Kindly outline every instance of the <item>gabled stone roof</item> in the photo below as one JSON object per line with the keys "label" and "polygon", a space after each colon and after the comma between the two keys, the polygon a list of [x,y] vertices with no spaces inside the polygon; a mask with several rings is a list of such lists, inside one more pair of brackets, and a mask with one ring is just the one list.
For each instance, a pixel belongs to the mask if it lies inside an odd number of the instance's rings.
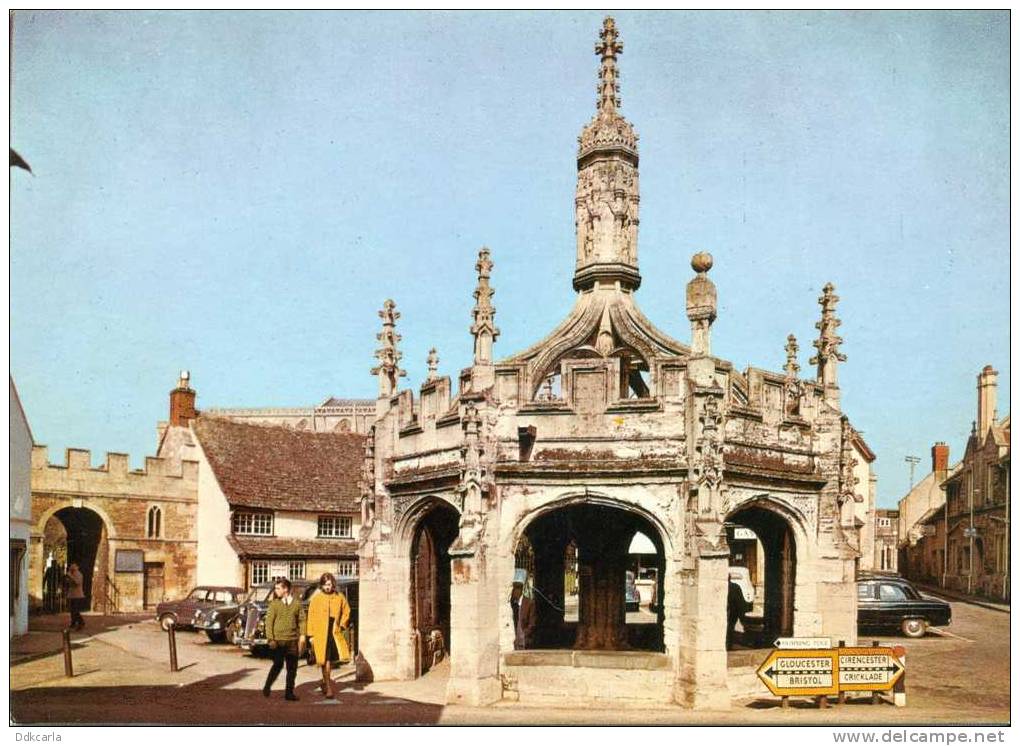
{"label": "gabled stone roof", "polygon": [[353,512],[359,509],[360,493],[358,486],[364,454],[365,435],[351,433],[298,431],[285,427],[241,423],[226,419],[202,415],[193,422],[192,427],[222,490],[231,505],[275,510]]}

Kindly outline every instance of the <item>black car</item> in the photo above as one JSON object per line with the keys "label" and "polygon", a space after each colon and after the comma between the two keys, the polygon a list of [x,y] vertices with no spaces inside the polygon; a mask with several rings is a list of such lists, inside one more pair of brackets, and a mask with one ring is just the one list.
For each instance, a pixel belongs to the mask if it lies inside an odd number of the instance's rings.
{"label": "black car", "polygon": [[209,608],[199,609],[194,616],[193,621],[194,628],[205,632],[211,642],[218,643],[229,641],[236,644],[236,640],[231,635],[237,631],[236,621],[240,613],[240,607],[245,598],[245,594],[237,594],[231,601]]}
{"label": "black car", "polygon": [[858,594],[858,627],[864,629],[899,629],[906,637],[919,638],[925,635],[928,626],[945,626],[951,623],[952,614],[950,605],[943,601],[920,594],[908,580],[897,575],[860,575],[857,582]]}

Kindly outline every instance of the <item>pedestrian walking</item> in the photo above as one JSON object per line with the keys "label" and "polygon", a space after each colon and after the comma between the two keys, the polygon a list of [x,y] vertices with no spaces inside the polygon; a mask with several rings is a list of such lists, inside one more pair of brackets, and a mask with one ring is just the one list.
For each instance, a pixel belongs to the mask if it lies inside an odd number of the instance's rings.
{"label": "pedestrian walking", "polygon": [[85,604],[84,579],[77,563],[71,562],[68,566],[64,579],[64,585],[70,613],[70,630],[81,630],[85,625],[82,613]]}
{"label": "pedestrian walking", "polygon": [[351,658],[350,648],[344,635],[350,619],[350,607],[346,598],[338,589],[335,577],[330,573],[325,573],[320,578],[319,589],[312,597],[309,605],[307,630],[313,649],[316,663],[322,668],[322,691],[326,699],[335,699],[335,691],[331,677],[333,663],[348,663]]}
{"label": "pedestrian walking", "polygon": [[275,580],[273,591],[274,597],[269,604],[265,620],[265,634],[272,654],[273,662],[263,688],[263,695],[269,698],[272,685],[286,664],[285,699],[289,701],[298,701],[294,689],[300,648],[304,646],[306,630],[306,614],[301,602],[291,595],[291,582],[285,578]]}

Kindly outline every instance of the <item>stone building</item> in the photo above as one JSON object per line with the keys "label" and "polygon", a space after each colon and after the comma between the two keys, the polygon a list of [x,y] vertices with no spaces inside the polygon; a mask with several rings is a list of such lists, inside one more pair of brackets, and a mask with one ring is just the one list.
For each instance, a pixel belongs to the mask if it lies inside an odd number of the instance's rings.
{"label": "stone building", "polygon": [[9,637],[25,634],[28,629],[28,565],[27,560],[31,531],[31,463],[33,442],[30,427],[12,378],[9,378],[10,466],[9,516],[10,534],[9,583],[10,613]]}
{"label": "stone building", "polygon": [[[433,369],[418,392],[397,389],[402,369],[395,303],[387,300],[380,314],[377,414],[366,443],[360,542],[362,618],[379,622],[360,631],[360,647],[377,678],[413,678],[449,655],[448,702],[482,704],[505,698],[531,702],[677,702],[696,707],[727,707],[739,672],[729,669],[726,642],[730,528],[745,528],[761,542],[763,591],[760,643],[782,635],[822,635],[852,643],[856,640],[855,574],[861,541],[856,507],[870,486],[850,422],[842,410],[836,369],[843,360],[834,286],[824,285],[812,377],[800,377],[796,339],[787,338],[785,366],[779,372],[752,367],[742,371],[712,354],[711,335],[717,304],[710,254],[695,254],[686,297],[691,342],[680,342],[653,325],[637,306],[639,199],[637,134],[620,112],[617,61],[622,49],[613,19],[606,19],[596,51],[601,63],[596,115],[581,131],[577,156],[575,306],[563,322],[530,348],[497,360],[490,251],[479,252],[473,316],[474,360],[452,380]],[[623,609],[628,550],[638,532],[652,541],[656,604],[650,619],[633,623]],[[508,599],[516,568],[526,569],[539,620],[526,649],[515,650],[514,614]],[[577,616],[565,612],[575,577]]]}
{"label": "stone building", "polygon": [[989,364],[978,375],[978,399],[977,416],[958,470],[945,481],[946,501],[946,587],[1009,602],[1010,520],[1009,490],[1010,482],[1010,418],[1008,414],[1000,421],[996,415],[997,373]]}
{"label": "stone building", "polygon": [[875,536],[872,569],[882,572],[898,572],[898,510],[877,509],[875,516]]}
{"label": "stone building", "polygon": [[177,387],[170,394],[170,418],[160,443],[157,457],[147,457],[142,470],[130,470],[128,454],[108,453],[102,466],[93,467],[89,450],[67,449],[64,464],[50,464],[47,446],[34,446],[31,457],[31,541],[29,549],[29,587],[32,606],[55,612],[64,606],[59,582],[67,562],[78,562],[85,580],[85,592],[92,610],[108,613],[138,611],[153,607],[162,600],[185,595],[194,584],[197,547],[196,532],[198,465],[191,457],[194,449],[187,435],[188,422],[195,416],[195,394],[184,371]]}
{"label": "stone building", "polygon": [[364,434],[368,431],[375,417],[375,400],[329,398],[313,407],[261,408],[214,408],[203,411],[208,415],[251,424],[275,425],[316,432],[351,432]]}
{"label": "stone building", "polygon": [[946,570],[945,563],[944,521],[945,517],[945,498],[944,481],[959,469],[959,464],[949,467],[949,446],[943,442],[936,442],[931,449],[931,471],[910,489],[898,504],[897,516],[898,572],[906,578],[929,585],[943,585]]}
{"label": "stone building", "polygon": [[356,433],[299,431],[285,426],[249,424],[203,413],[190,422],[198,453],[197,582],[248,587],[277,577],[316,578],[325,571],[353,578],[358,575],[357,537],[361,519],[359,483],[363,461],[365,437]]}

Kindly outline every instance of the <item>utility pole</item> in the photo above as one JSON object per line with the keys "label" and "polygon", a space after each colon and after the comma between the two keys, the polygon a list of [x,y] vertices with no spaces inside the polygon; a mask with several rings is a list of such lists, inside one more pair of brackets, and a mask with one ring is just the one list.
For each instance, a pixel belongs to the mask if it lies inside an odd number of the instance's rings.
{"label": "utility pole", "polygon": [[911,455],[907,455],[904,460],[910,465],[910,474],[909,479],[908,492],[913,488],[914,482],[914,478],[915,466],[920,462],[921,458]]}

